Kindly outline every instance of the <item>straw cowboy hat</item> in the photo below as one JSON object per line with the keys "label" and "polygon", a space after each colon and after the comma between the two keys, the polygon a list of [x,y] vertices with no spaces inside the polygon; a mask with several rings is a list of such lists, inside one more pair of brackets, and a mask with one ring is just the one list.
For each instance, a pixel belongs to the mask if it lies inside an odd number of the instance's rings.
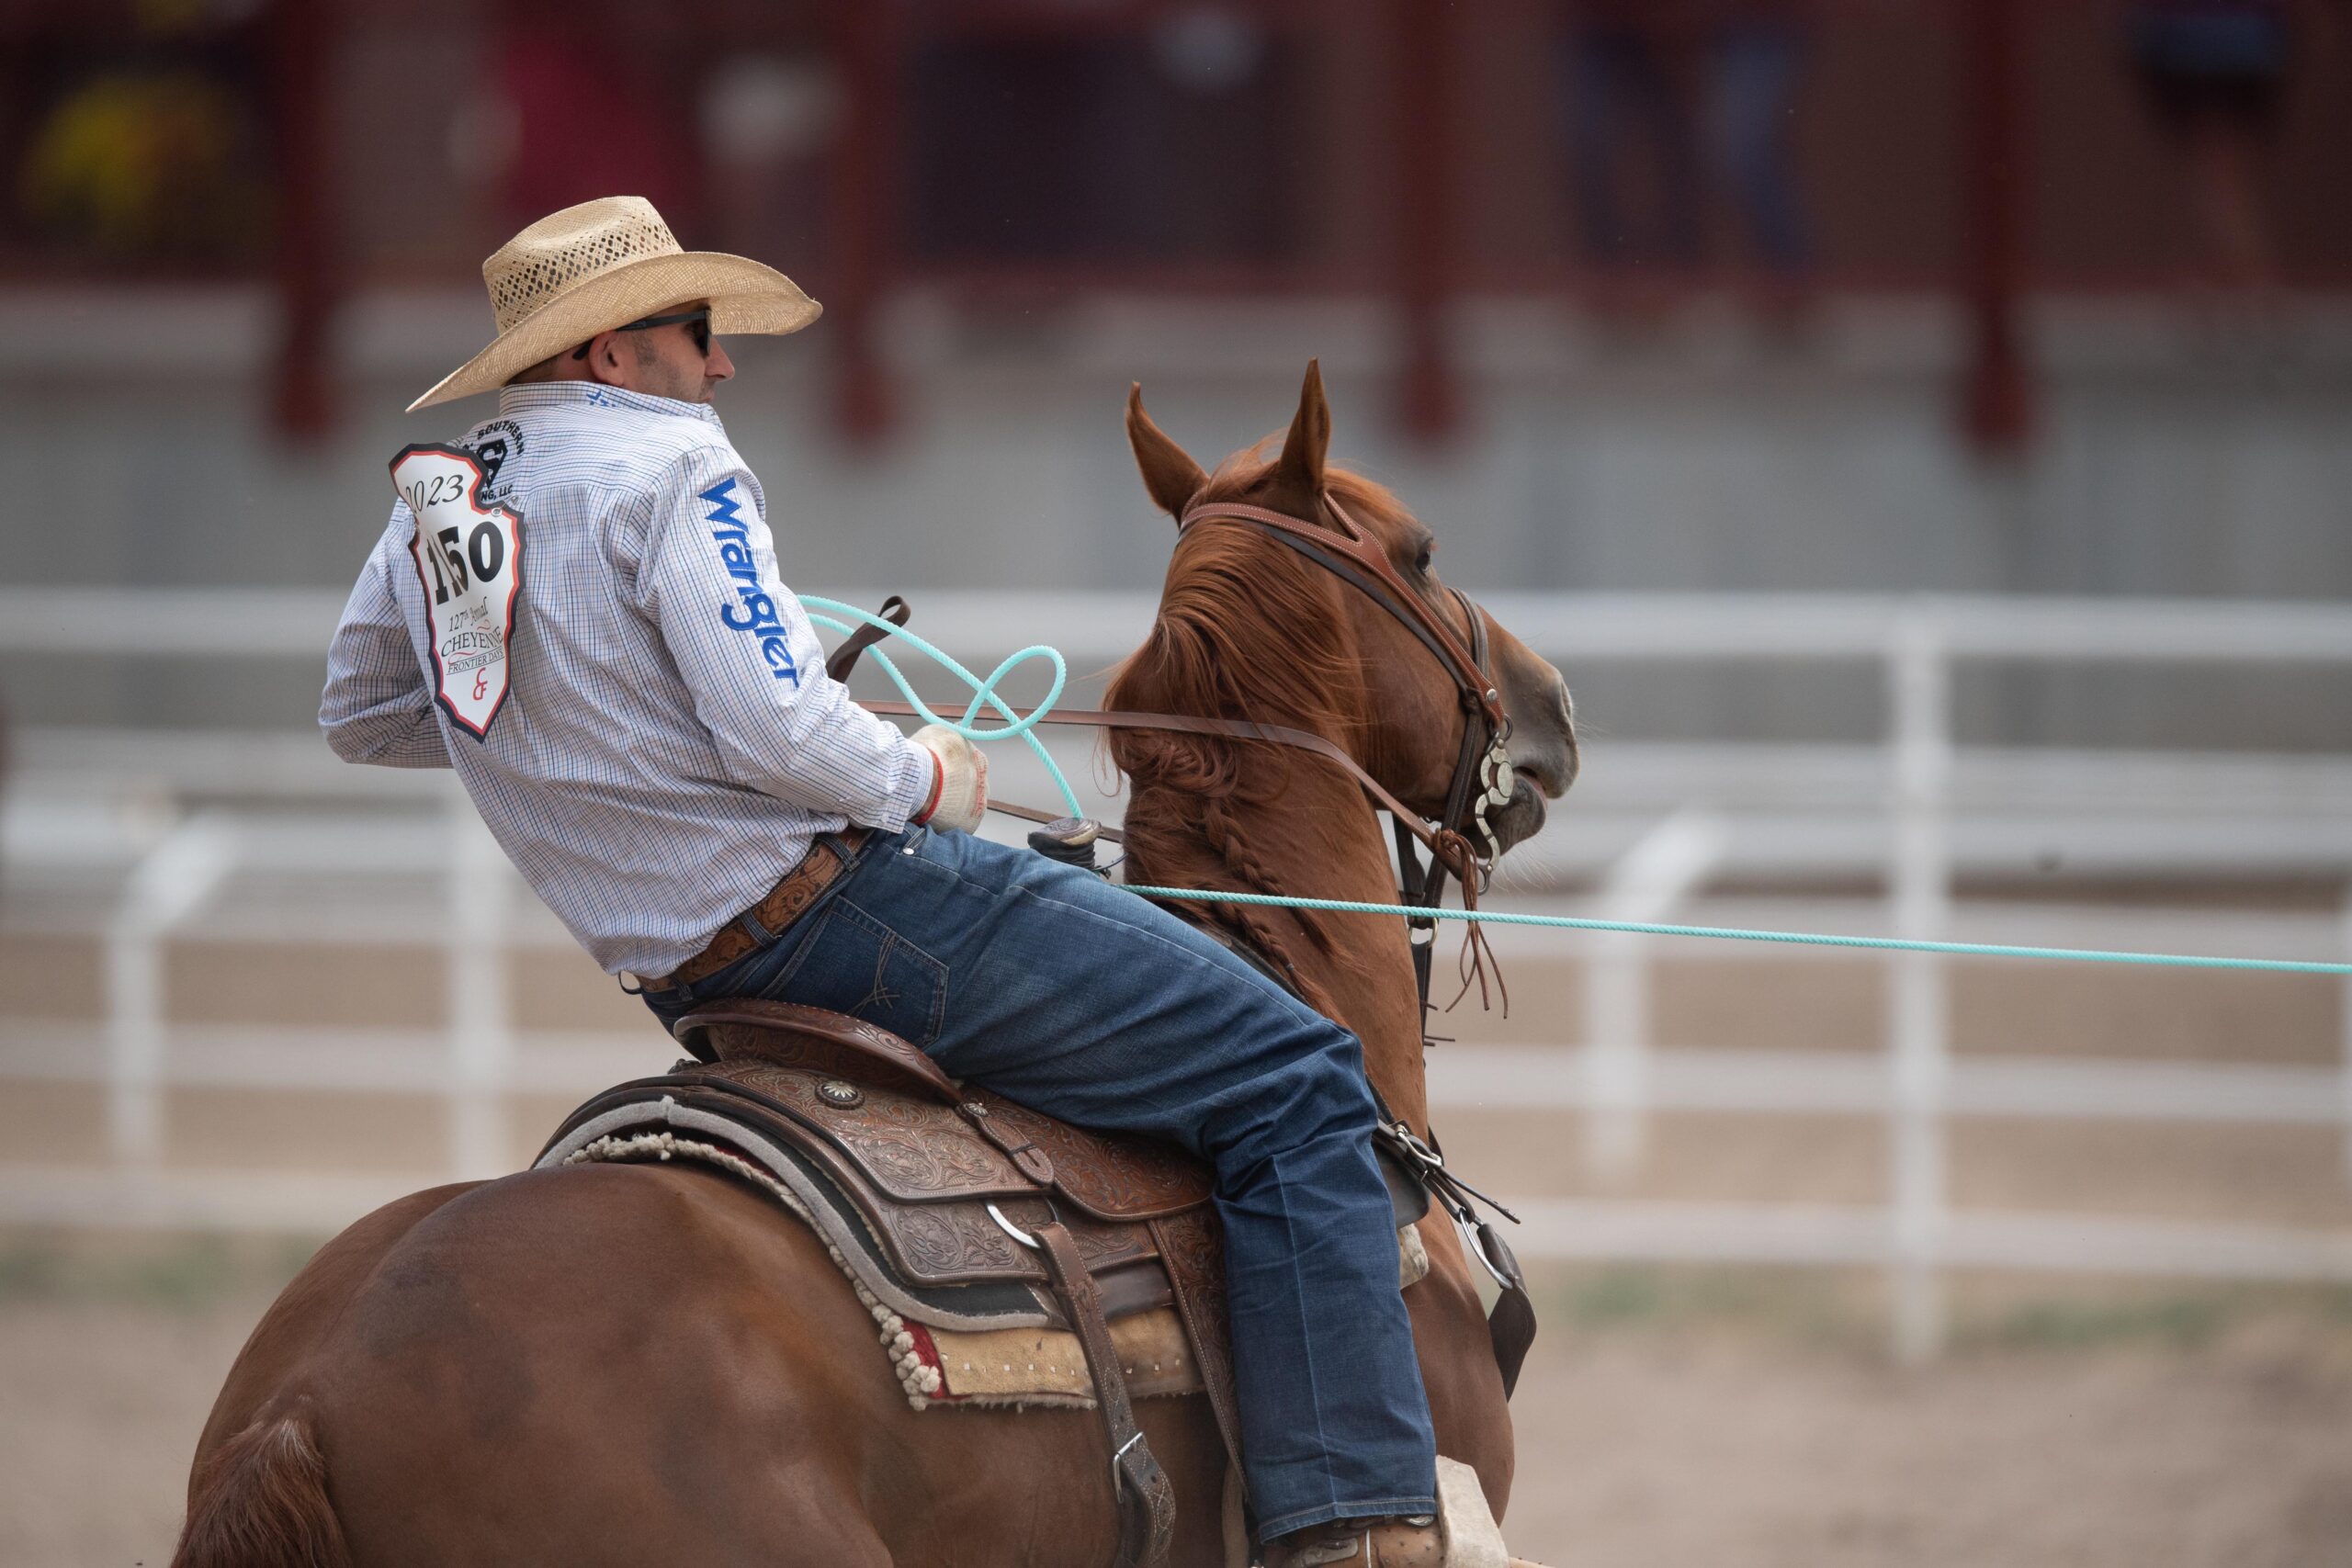
{"label": "straw cowboy hat", "polygon": [[408,406],[410,412],[503,386],[518,373],[599,334],[685,301],[708,299],[714,334],[786,334],[799,331],[819,317],[822,309],[785,275],[758,262],[721,253],[684,252],[652,205],[640,197],[617,196],[561,209],[525,229],[482,265],[499,334],[490,345]]}

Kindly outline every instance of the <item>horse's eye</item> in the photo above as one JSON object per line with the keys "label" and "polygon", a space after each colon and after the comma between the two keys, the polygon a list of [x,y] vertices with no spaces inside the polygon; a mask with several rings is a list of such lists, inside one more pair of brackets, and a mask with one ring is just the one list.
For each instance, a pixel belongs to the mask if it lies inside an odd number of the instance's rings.
{"label": "horse's eye", "polygon": [[1429,546],[1423,546],[1418,553],[1414,563],[1416,570],[1426,575],[1431,569],[1433,558],[1433,550]]}

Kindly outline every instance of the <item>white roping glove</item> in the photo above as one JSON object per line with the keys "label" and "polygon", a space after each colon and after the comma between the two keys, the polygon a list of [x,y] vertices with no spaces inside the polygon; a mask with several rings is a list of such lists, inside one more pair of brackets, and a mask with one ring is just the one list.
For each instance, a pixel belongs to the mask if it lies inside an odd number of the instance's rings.
{"label": "white roping glove", "polygon": [[933,754],[935,765],[934,785],[929,805],[913,818],[918,825],[967,832],[978,829],[987,804],[987,756],[959,732],[941,724],[925,725],[910,738]]}

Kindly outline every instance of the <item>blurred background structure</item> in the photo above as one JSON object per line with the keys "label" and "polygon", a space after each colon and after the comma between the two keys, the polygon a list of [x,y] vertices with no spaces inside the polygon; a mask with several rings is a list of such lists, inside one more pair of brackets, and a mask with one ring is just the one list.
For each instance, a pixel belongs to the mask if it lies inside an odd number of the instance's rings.
{"label": "blurred background structure", "polygon": [[[1506,907],[1642,919],[2291,958],[2352,954],[2352,5],[2334,0],[9,0],[0,6],[0,686],[11,729],[0,851],[0,1562],[153,1561],[204,1404],[289,1253],[399,1191],[520,1165],[573,1100],[670,1053],[510,873],[447,777],[342,767],[311,728],[328,630],[390,502],[383,464],[405,442],[451,438],[481,410],[398,411],[490,334],[479,261],[525,222],[590,196],[648,196],[687,243],[775,261],[829,307],[808,335],[745,344],[719,408],[767,488],[787,581],[865,603],[904,591],[922,631],[977,665],[1037,639],[1068,652],[1082,700],[1146,628],[1171,531],[1140,494],[1118,423],[1128,382],[1204,462],[1282,425],[1310,355],[1332,381],[1339,457],[1390,484],[1440,532],[1444,570],[1567,671],[1589,729],[1585,781],[1502,879]],[[1448,1146],[1529,1216],[1518,1249],[1546,1270],[1554,1324],[1525,1392],[1524,1549],[1577,1562],[2326,1562],[2352,1538],[2352,988],[2334,978],[2031,966],[1506,932],[1511,1016],[1453,1013],[1431,1070]],[[1048,798],[1017,750],[1000,763],[1008,795]],[[1119,807],[1083,743],[1062,757]]]}

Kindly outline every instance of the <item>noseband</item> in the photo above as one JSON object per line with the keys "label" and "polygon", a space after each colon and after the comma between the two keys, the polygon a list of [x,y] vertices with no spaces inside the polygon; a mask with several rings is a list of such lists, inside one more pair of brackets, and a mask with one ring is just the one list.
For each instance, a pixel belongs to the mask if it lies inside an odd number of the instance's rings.
{"label": "noseband", "polygon": [[[1485,890],[1502,849],[1487,814],[1510,800],[1515,781],[1507,746],[1511,728],[1489,666],[1489,642],[1485,617],[1465,592],[1448,587],[1468,629],[1468,645],[1395,567],[1381,546],[1328,491],[1319,499],[1336,526],[1322,528],[1283,513],[1238,502],[1208,502],[1190,510],[1179,521],[1180,536],[1204,522],[1230,521],[1250,525],[1367,594],[1433,654],[1453,680],[1464,718],[1461,747],[1442,816],[1434,824],[1407,821],[1389,800],[1400,871],[1400,903],[1433,909],[1441,903],[1448,871],[1460,879],[1468,907]],[[1417,980],[1426,1014],[1436,919],[1424,916],[1409,919]],[[1419,861],[1415,840],[1430,842],[1432,853],[1426,867]]]}

